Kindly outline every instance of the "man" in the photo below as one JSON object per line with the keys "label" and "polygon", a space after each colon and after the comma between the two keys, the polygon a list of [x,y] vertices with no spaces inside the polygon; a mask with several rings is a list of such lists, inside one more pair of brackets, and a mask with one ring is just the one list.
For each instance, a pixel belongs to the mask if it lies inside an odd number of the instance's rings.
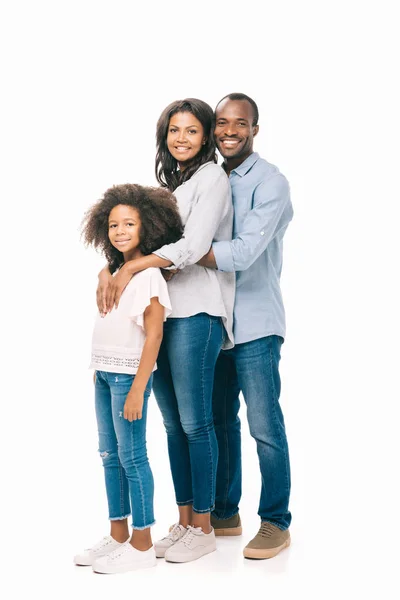
{"label": "man", "polygon": [[290,544],[289,528],[291,515],[288,509],[290,490],[290,470],[288,449],[283,416],[279,402],[280,388],[279,363],[281,346],[285,336],[285,315],[279,283],[282,265],[282,239],[293,214],[287,180],[274,165],[268,163],[253,151],[253,139],[259,131],[257,104],[245,94],[230,94],[219,101],[215,112],[216,120],[215,135],[218,148],[224,160],[223,166],[230,179],[234,208],[234,229],[232,241],[215,242],[207,255],[200,260],[201,265],[223,271],[235,271],[237,280],[234,319],[235,348],[220,353],[216,369],[214,389],[214,418],[219,447],[219,455],[215,509],[211,521],[217,535],[240,535],[242,531],[238,506],[241,495],[241,445],[239,412],[239,392],[243,392],[251,436],[256,440],[262,483],[259,511],[261,525],[258,533],[243,550],[245,558],[265,559],[273,557]]}

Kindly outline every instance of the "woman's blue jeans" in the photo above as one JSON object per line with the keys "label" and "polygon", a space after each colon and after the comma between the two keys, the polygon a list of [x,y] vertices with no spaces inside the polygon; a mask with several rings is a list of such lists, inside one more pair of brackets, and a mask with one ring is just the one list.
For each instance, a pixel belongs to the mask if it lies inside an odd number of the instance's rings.
{"label": "woman's blue jeans", "polygon": [[154,374],[154,393],[161,412],[167,435],[170,465],[175,491],[176,501],[179,506],[192,504],[196,513],[209,513],[214,507],[218,449],[213,420],[212,405],[212,396],[215,366],[223,342],[224,332],[221,318],[201,313],[191,317],[181,318],[169,318],[164,325],[164,336],[157,362],[158,369]]}
{"label": "woman's blue jeans", "polygon": [[141,419],[130,422],[123,417],[125,400],[134,379],[134,375],[110,373],[96,370],[95,391],[95,401],[99,440],[99,450],[103,463],[110,520],[121,520],[132,514],[132,527],[139,530],[147,528],[154,524],[153,502],[154,488],[153,475],[148,461],[146,445],[146,424],[148,399],[151,391],[152,377],[147,383]]}

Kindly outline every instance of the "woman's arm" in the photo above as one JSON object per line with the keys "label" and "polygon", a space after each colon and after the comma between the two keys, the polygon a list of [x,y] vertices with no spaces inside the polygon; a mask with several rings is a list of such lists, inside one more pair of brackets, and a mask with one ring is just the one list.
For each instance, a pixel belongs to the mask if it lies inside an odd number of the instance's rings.
{"label": "woman's arm", "polygon": [[149,304],[144,313],[144,325],[146,336],[145,342],[141,356],[138,370],[126,399],[124,407],[124,418],[130,421],[136,420],[142,418],[142,412],[145,388],[154,368],[157,358],[163,335],[163,324],[165,307],[161,305],[157,297],[152,297]]}
{"label": "woman's arm", "polygon": [[172,266],[176,269],[182,269],[186,266],[197,263],[209,250],[220,223],[232,206],[231,199],[231,190],[229,180],[222,170],[218,172],[213,172],[211,178],[205,169],[202,174],[203,179],[199,181],[198,190],[199,197],[187,220],[182,238],[177,242],[166,245],[150,255],[128,262],[123,266],[115,277],[109,294],[107,294],[107,309],[111,310],[114,304],[117,308],[122,292],[134,274],[149,267],[167,268]]}
{"label": "woman's arm", "polygon": [[209,250],[222,221],[231,210],[233,214],[230,182],[225,174],[219,166],[217,171],[211,169],[211,174],[205,169],[199,174],[203,177],[199,181],[197,189],[198,198],[185,225],[183,237],[175,243],[166,245],[154,252],[159,257],[170,261],[175,268],[180,269],[198,262]]}
{"label": "woman's arm", "polygon": [[98,286],[96,292],[96,300],[98,309],[101,316],[103,317],[109,312],[108,307],[110,300],[109,296],[110,296],[113,278],[110,272],[108,264],[99,272],[98,278],[99,279]]}

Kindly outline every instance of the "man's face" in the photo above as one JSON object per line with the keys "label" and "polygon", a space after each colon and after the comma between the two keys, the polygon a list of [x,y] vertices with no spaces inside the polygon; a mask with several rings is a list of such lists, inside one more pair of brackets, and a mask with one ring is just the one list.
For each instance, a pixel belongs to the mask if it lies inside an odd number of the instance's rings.
{"label": "man's face", "polygon": [[242,163],[253,151],[253,138],[258,133],[259,125],[253,126],[252,124],[254,116],[251,104],[246,100],[231,100],[227,98],[218,105],[216,111],[216,116],[215,137],[218,150],[225,159],[242,159]]}

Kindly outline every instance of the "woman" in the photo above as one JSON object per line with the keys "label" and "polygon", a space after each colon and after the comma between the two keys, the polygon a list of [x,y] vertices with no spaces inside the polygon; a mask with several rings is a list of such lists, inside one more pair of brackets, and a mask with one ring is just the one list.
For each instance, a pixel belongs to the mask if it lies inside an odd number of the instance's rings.
{"label": "woman", "polygon": [[[234,274],[204,268],[196,264],[209,249],[213,241],[231,240],[233,216],[230,184],[225,172],[216,164],[213,111],[209,105],[197,99],[172,102],[162,113],[157,124],[156,177],[161,186],[174,192],[185,229],[181,240],[164,246],[149,256],[127,262],[111,283],[107,273],[102,272],[98,293],[99,310],[106,312],[118,303],[121,292],[134,274],[148,267],[172,268],[180,271],[167,283],[173,311],[164,326],[164,335],[154,379],[154,390],[167,433],[170,463],[179,513],[179,520],[166,537],[155,544],[156,555],[172,562],[188,562],[216,550],[214,531],[210,522],[210,513],[214,506],[216,473],[218,450],[212,415],[212,393],[215,364],[221,348],[233,347],[232,322],[235,283]],[[108,290],[104,299],[104,289]]]}

